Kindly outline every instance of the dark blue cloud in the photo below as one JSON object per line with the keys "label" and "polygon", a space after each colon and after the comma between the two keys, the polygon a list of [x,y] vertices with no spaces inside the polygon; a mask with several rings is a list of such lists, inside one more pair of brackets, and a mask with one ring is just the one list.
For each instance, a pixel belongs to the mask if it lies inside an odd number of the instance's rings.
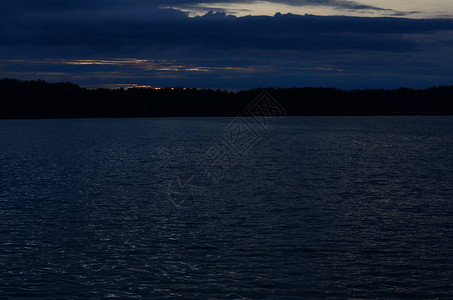
{"label": "dark blue cloud", "polygon": [[124,18],[114,14],[94,15],[85,14],[64,16],[57,14],[44,14],[41,19],[40,14],[30,17],[6,21],[0,43],[3,47],[23,45],[29,47],[67,47],[64,51],[75,52],[80,50],[109,51],[114,47],[119,56],[124,51],[133,51],[155,47],[219,49],[230,50],[254,49],[275,50],[315,51],[350,50],[366,50],[399,52],[412,51],[423,46],[424,41],[410,35],[453,29],[453,20],[422,20],[395,18],[324,17],[311,16],[283,15],[278,14],[272,17],[264,17],[252,16],[237,18],[218,13],[194,18],[190,18],[176,10],[158,10],[158,17],[153,16],[157,11],[151,11],[148,18]]}

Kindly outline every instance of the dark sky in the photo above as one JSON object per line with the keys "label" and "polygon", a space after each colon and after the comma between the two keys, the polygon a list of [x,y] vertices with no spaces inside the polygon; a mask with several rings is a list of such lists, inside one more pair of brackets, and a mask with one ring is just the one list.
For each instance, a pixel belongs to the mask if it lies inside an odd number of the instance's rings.
{"label": "dark sky", "polygon": [[[155,1],[132,0],[3,0],[0,12],[0,77],[27,79],[44,79],[50,81],[72,81],[88,87],[128,85],[200,87],[234,89],[262,87],[320,86],[346,88],[363,88],[372,87],[393,88],[402,86],[420,88],[437,85],[453,85],[453,20],[448,13],[414,10],[409,7],[390,7],[389,1],[380,0],[359,2],[335,0],[290,0],[260,4],[239,0],[234,2],[177,0]],[[320,15],[303,15],[304,11]]]}

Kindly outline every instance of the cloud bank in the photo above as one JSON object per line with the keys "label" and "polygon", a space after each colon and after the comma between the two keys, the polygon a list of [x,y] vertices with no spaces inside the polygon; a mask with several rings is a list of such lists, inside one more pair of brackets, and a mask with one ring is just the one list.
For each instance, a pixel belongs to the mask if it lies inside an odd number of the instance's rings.
{"label": "cloud bank", "polygon": [[[160,9],[160,5],[193,5],[197,2],[183,0],[167,1],[108,1],[7,1],[7,9],[3,11],[0,22],[0,77],[14,77],[25,79],[72,80],[82,84],[117,84],[122,83],[156,85],[178,85],[223,88],[246,88],[260,86],[300,85],[351,87],[391,87],[398,85],[419,87],[452,83],[453,47],[453,19],[416,19],[276,14],[272,16],[257,16],[235,17],[219,12],[192,18],[182,11],[173,9]],[[306,4],[329,5],[354,9],[384,9],[365,5],[351,1],[296,1],[288,0],[287,4]]]}

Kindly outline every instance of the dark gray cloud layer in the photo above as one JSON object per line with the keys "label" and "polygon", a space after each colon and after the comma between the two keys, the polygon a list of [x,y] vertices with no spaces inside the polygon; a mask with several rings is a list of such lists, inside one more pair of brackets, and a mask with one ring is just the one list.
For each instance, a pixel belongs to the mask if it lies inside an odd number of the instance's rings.
{"label": "dark gray cloud layer", "polygon": [[[8,7],[14,10],[27,11],[25,10],[36,11],[46,11],[50,10],[54,11],[58,11],[74,9],[101,9],[134,7],[137,8],[158,8],[162,6],[175,6],[194,5],[200,3],[217,3],[221,2],[228,3],[250,3],[257,0],[240,0],[230,1],[208,0],[154,0],[152,1],[144,0],[61,0],[3,0],[4,7]],[[347,0],[276,0],[268,2],[287,4],[297,6],[309,5],[314,6],[328,6],[351,9],[376,9],[380,10],[385,8],[376,7],[363,4],[357,1]]]}

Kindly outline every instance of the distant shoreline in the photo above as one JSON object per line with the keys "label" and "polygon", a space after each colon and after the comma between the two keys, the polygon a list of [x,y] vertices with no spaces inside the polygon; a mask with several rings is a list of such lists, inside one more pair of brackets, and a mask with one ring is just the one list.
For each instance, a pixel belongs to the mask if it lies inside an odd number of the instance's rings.
{"label": "distant shoreline", "polygon": [[[32,81],[22,81],[11,79],[0,79],[0,119],[62,119],[95,118],[140,118],[163,117],[234,117],[239,115],[248,116],[244,111],[263,89],[256,89],[234,92],[218,90],[187,88],[168,88],[156,89],[148,88],[110,89],[87,89],[71,83],[48,83],[42,80]],[[442,86],[418,90],[403,88],[391,90],[378,89],[356,90],[345,90],[329,88],[266,88],[272,99],[268,108],[262,106],[264,115],[283,109],[285,116],[422,116],[453,115],[453,86]]]}
{"label": "distant shoreline", "polygon": [[[110,119],[159,119],[172,118],[176,119],[193,118],[235,118],[239,117],[252,118],[248,116],[238,115],[231,116],[227,115],[217,116],[213,115],[209,116],[200,116],[191,115],[187,116],[139,116],[123,117],[125,116],[117,117],[114,116],[110,117],[83,116],[73,117],[68,117],[64,116],[60,117],[56,116],[50,117],[17,117],[13,118],[5,117],[0,118],[0,121],[9,121],[32,120],[71,120]],[[287,115],[281,118],[313,117],[433,117],[438,116],[453,117],[453,113],[444,114],[438,113],[419,113],[415,114],[379,114],[373,115],[369,114],[343,115],[333,114],[329,115],[325,114],[319,115]]]}

